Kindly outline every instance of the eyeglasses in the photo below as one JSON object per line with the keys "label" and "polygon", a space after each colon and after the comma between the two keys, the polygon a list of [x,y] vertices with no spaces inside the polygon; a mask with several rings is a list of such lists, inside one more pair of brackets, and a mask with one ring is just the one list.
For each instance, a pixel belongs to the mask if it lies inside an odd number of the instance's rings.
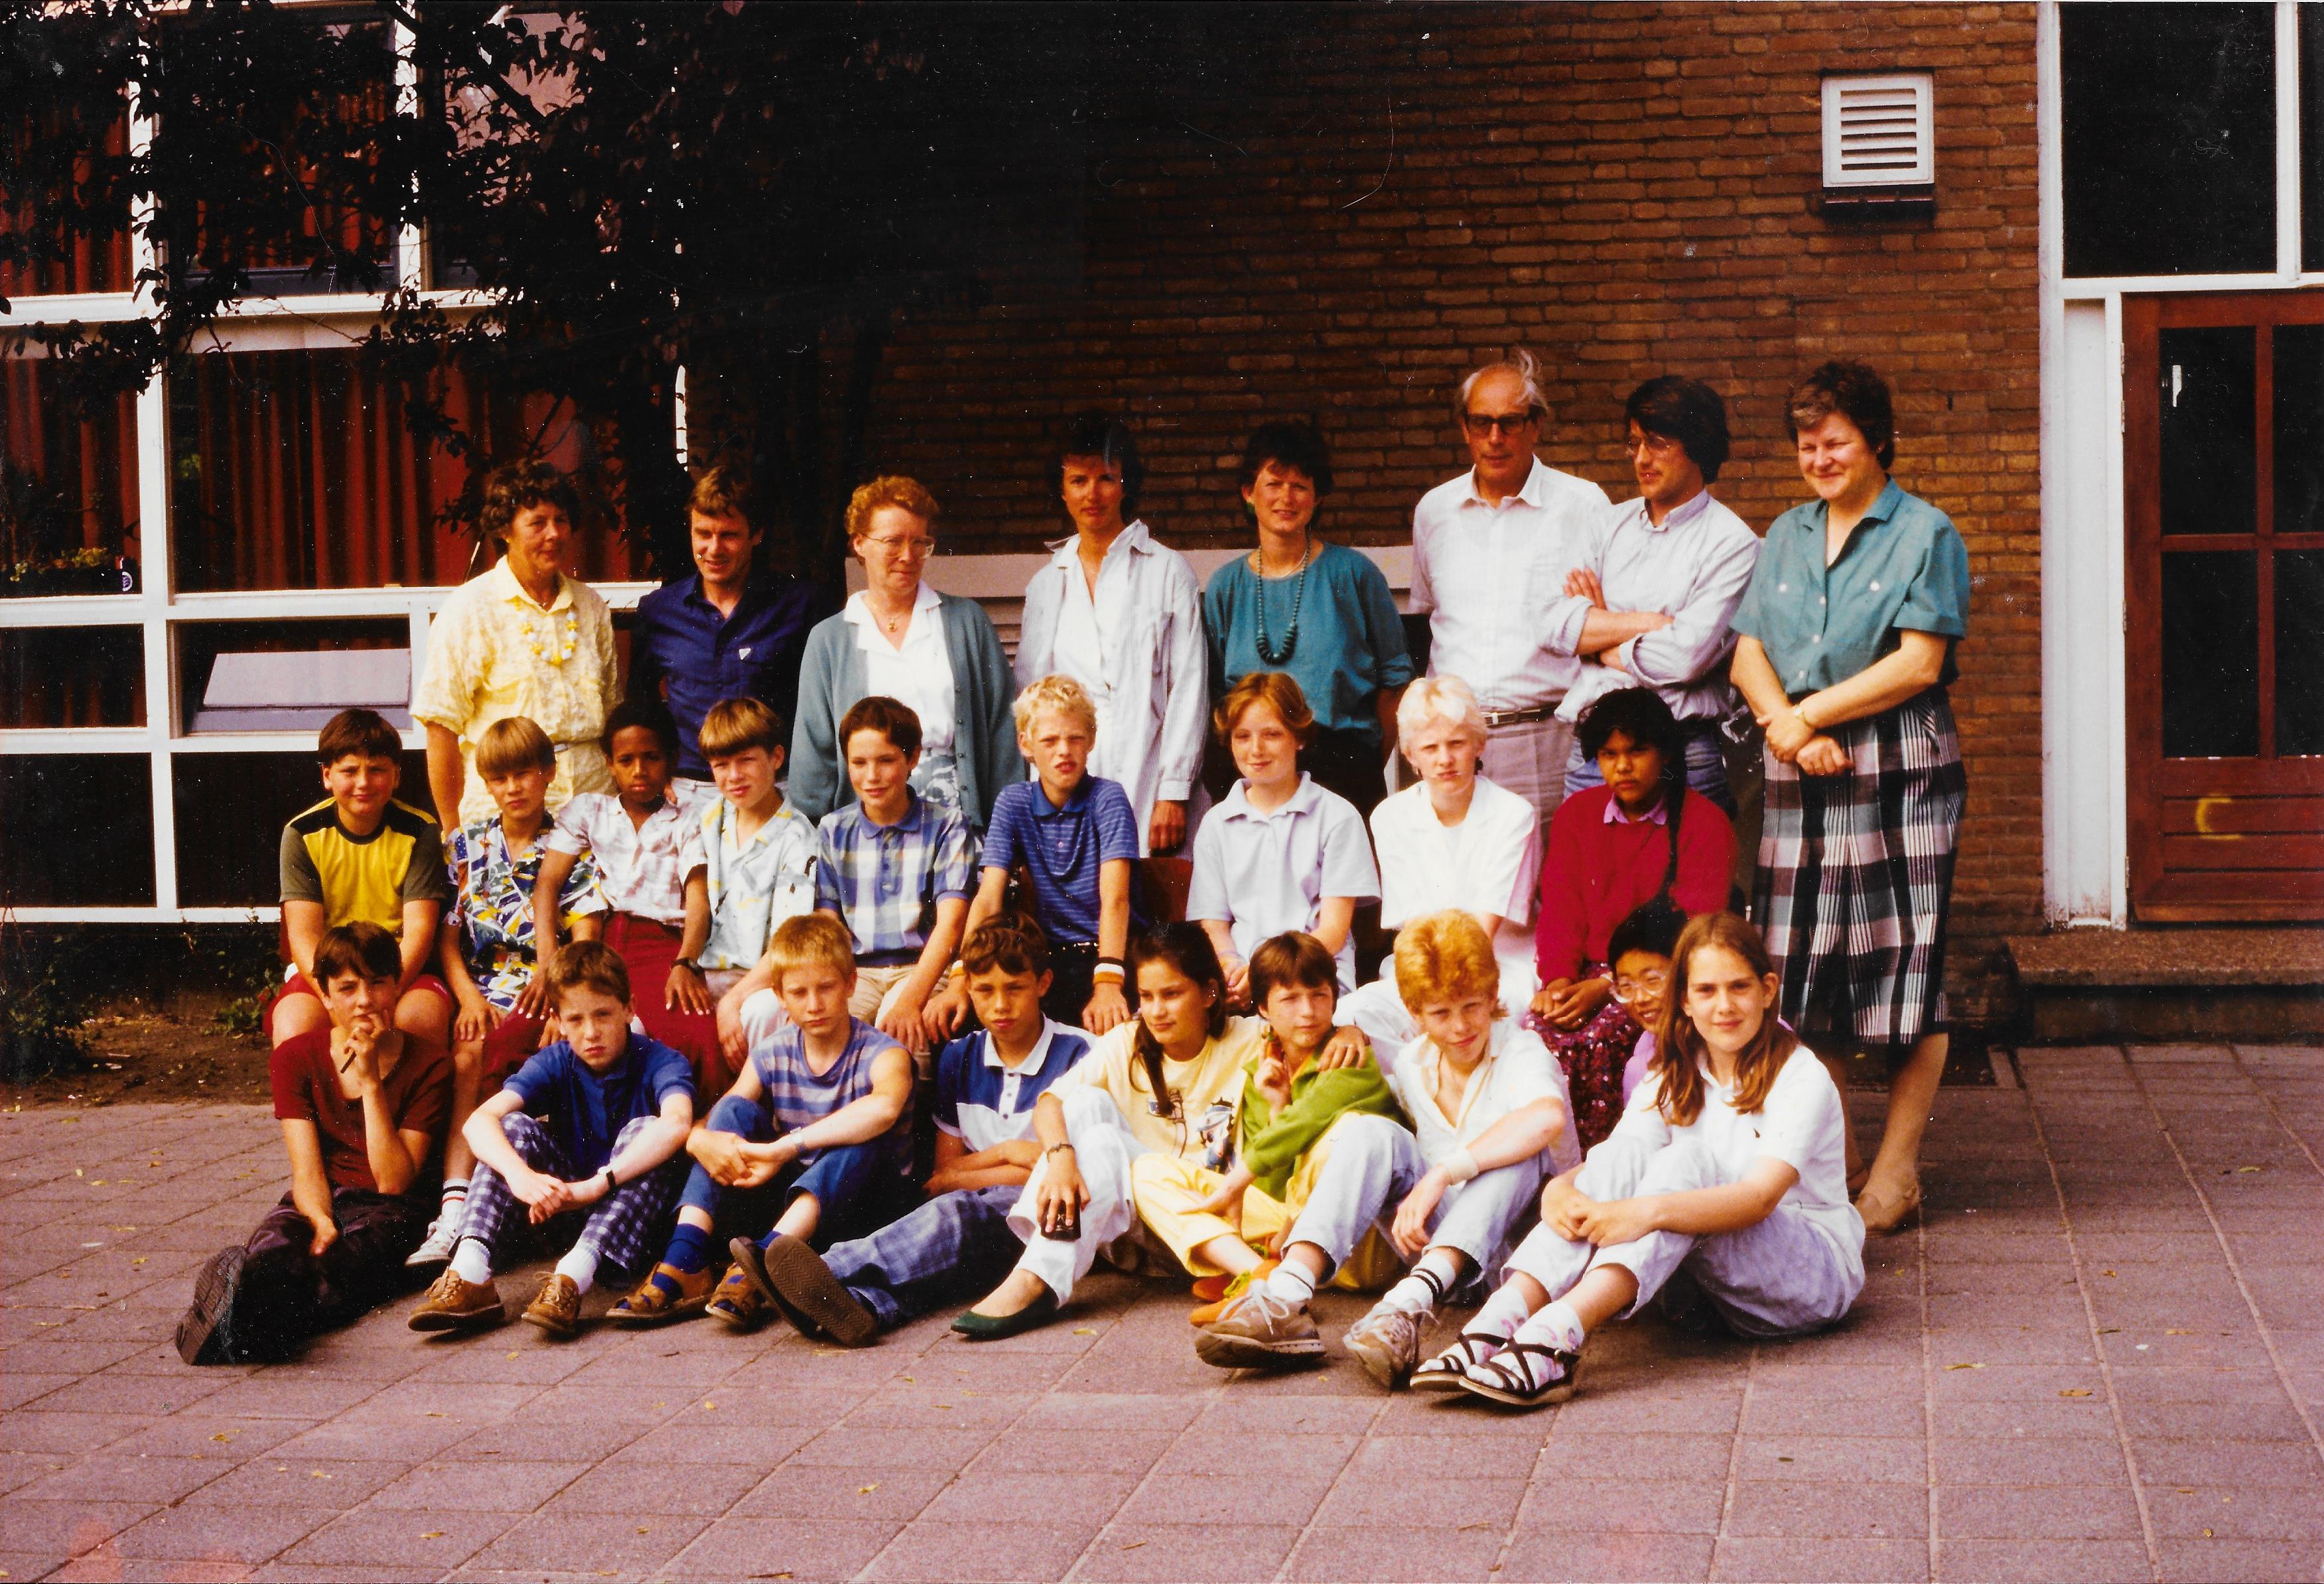
{"label": "eyeglasses", "polygon": [[1669,437],[1654,434],[1647,434],[1637,437],[1626,437],[1622,443],[1626,454],[1635,457],[1642,453],[1656,456],[1665,456],[1680,448],[1680,442]]}
{"label": "eyeglasses", "polygon": [[936,548],[933,539],[928,538],[885,535],[865,539],[862,542],[867,548],[875,550],[884,557],[918,559],[931,556]]}
{"label": "eyeglasses", "polygon": [[1489,415],[1469,411],[1462,415],[1463,425],[1469,433],[1482,437],[1497,431],[1514,436],[1538,422],[1537,415],[1530,411],[1516,414]]}
{"label": "eyeglasses", "polygon": [[1644,1000],[1662,998],[1668,987],[1668,973],[1664,972],[1650,972],[1635,977],[1622,976],[1614,978],[1612,993],[1616,1000],[1627,1006]]}

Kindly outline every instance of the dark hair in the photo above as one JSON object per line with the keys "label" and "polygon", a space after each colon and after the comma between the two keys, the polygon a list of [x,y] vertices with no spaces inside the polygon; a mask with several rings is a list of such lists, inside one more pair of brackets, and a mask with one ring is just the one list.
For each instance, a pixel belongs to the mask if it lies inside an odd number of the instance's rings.
{"label": "dark hair", "polygon": [[519,512],[544,504],[560,507],[569,519],[578,518],[579,496],[568,479],[554,466],[541,460],[527,458],[505,464],[493,469],[484,480],[478,523],[484,535],[505,539]]}
{"label": "dark hair", "polygon": [[1819,366],[1794,386],[1786,401],[1787,417],[1794,437],[1836,410],[1858,428],[1884,470],[1893,466],[1895,447],[1893,400],[1889,386],[1875,370],[1860,361],[1833,358]]}
{"label": "dark hair", "polygon": [[1687,796],[1684,736],[1667,704],[1654,689],[1635,686],[1602,695],[1584,710],[1575,730],[1575,741],[1585,759],[1595,760],[1614,734],[1622,734],[1637,745],[1653,746],[1662,756],[1661,793],[1670,853],[1658,897],[1667,898],[1675,883],[1679,861],[1680,831]]}
{"label": "dark hair", "polygon": [[319,939],[313,953],[311,981],[318,990],[327,989],[332,981],[351,972],[367,980],[399,979],[402,969],[400,950],[396,938],[377,924],[358,920],[327,929]]}
{"label": "dark hair", "polygon": [[668,709],[657,701],[641,697],[626,700],[611,710],[606,720],[601,744],[610,758],[615,738],[623,729],[641,728],[652,732],[659,740],[673,766],[680,750],[678,729]]}
{"label": "dark hair", "polygon": [[1102,411],[1090,410],[1076,414],[1065,423],[1057,438],[1050,471],[1052,490],[1062,493],[1065,463],[1072,457],[1098,457],[1117,468],[1122,488],[1121,511],[1125,520],[1134,514],[1141,498],[1145,472],[1132,432],[1122,419]]}
{"label": "dark hair", "polygon": [[1628,953],[1642,952],[1666,958],[1673,957],[1679,936],[1687,924],[1687,915],[1665,893],[1656,895],[1625,916],[1609,935],[1606,961],[1609,969]]}
{"label": "dark hair", "polygon": [[1338,993],[1337,962],[1331,953],[1313,935],[1294,930],[1268,938],[1252,950],[1248,962],[1250,992],[1253,1005],[1263,1013],[1268,996],[1276,987],[1325,988]]}
{"label": "dark hair", "polygon": [[571,941],[558,952],[547,969],[547,986],[553,1007],[567,991],[578,988],[592,989],[625,1005],[632,1003],[632,984],[627,967],[621,957],[601,940]]}
{"label": "dark hair", "polygon": [[1267,464],[1277,463],[1307,474],[1320,497],[1333,492],[1333,481],[1329,447],[1315,426],[1304,420],[1275,420],[1259,426],[1250,437],[1244,447],[1239,477],[1240,488],[1250,490]]}
{"label": "dark hair", "polygon": [[380,714],[366,708],[350,708],[336,714],[319,730],[317,744],[317,763],[327,768],[349,756],[386,758],[400,763],[403,746],[399,733]]}
{"label": "dark hair", "polygon": [[1677,375],[1663,375],[1643,382],[1630,394],[1625,405],[1626,419],[1645,432],[1677,441],[1708,483],[1715,481],[1729,453],[1730,438],[1725,404],[1717,391],[1702,382]]}
{"label": "dark hair", "polygon": [[838,751],[844,767],[848,746],[856,732],[870,730],[881,732],[890,743],[908,757],[922,747],[922,727],[916,712],[898,700],[883,695],[867,695],[853,705],[842,717],[837,734]]}
{"label": "dark hair", "polygon": [[1314,713],[1296,678],[1285,671],[1252,671],[1245,674],[1229,688],[1213,712],[1213,724],[1219,741],[1231,745],[1233,730],[1249,708],[1262,703],[1274,710],[1303,751],[1315,741],[1317,727]]}
{"label": "dark hair", "polygon": [[[1179,922],[1162,925],[1138,936],[1130,944],[1127,955],[1127,972],[1133,992],[1141,969],[1149,962],[1165,962],[1193,981],[1213,991],[1206,1021],[1207,1035],[1213,1039],[1224,1032],[1228,1018],[1226,977],[1207,933],[1197,924]],[[1166,1053],[1141,1018],[1136,1019],[1133,1051],[1145,1071],[1149,1092],[1175,1116],[1178,1110],[1178,1097],[1169,1091],[1165,1076]]]}
{"label": "dark hair", "polygon": [[982,926],[964,943],[958,958],[967,974],[973,975],[998,970],[1006,973],[1038,976],[1051,972],[1051,953],[1045,933],[1030,921],[1020,916],[1002,916]]}
{"label": "dark hair", "polygon": [[[1705,1049],[1700,1033],[1684,1009],[1692,958],[1702,949],[1715,947],[1733,953],[1762,981],[1775,968],[1760,932],[1739,915],[1721,910],[1692,918],[1682,932],[1673,952],[1672,992],[1666,998],[1649,1071],[1660,1077],[1659,1108],[1665,1119],[1679,1128],[1690,1125],[1700,1117],[1707,1085],[1702,1071]],[[1782,1067],[1801,1043],[1771,1006],[1766,1012],[1759,1031],[1737,1058],[1734,1110],[1744,1116],[1760,1111]]]}
{"label": "dark hair", "polygon": [[712,465],[694,477],[687,502],[689,511],[715,518],[734,516],[752,524],[755,494],[752,476],[746,464],[733,460],[722,460]]}

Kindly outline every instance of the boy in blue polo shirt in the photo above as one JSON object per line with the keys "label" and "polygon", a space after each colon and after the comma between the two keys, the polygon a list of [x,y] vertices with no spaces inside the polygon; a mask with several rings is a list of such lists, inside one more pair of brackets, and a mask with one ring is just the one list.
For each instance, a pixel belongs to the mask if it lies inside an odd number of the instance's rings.
{"label": "boy in blue polo shirt", "polygon": [[621,957],[600,941],[570,944],[557,954],[549,972],[549,989],[562,1038],[530,1057],[498,1093],[472,1112],[464,1130],[477,1162],[450,1264],[409,1318],[410,1329],[422,1331],[466,1331],[498,1322],[505,1316],[493,1269],[521,1240],[545,1241],[585,1211],[586,1222],[521,1318],[558,1337],[577,1330],[580,1303],[602,1265],[636,1270],[661,1238],[686,1177],[681,1150],[692,1128],[694,1079],[685,1055],[632,1029],[631,983]]}
{"label": "boy in blue polo shirt", "polygon": [[919,1315],[988,1290],[1007,1275],[1024,1250],[1008,1219],[1042,1153],[1033,1135],[1034,1107],[1040,1095],[1081,1060],[1091,1042],[1080,1031],[1061,1027],[1044,1015],[1041,999],[1050,982],[1048,945],[1038,931],[1005,920],[980,927],[962,951],[969,992],[982,1029],[948,1043],[936,1060],[934,1112],[938,1134],[927,1203],[874,1234],[835,1245],[820,1257],[803,1240],[778,1235],[762,1253],[768,1295],[799,1331],[854,1348]]}
{"label": "boy in blue polo shirt", "polygon": [[[984,840],[980,888],[967,915],[966,932],[972,935],[1002,910],[1011,872],[1022,867],[1029,880],[1034,912],[1051,946],[1052,984],[1042,1006],[1051,1018],[1100,1036],[1130,1019],[1123,962],[1132,919],[1132,865],[1140,854],[1136,818],[1125,790],[1116,782],[1086,774],[1096,730],[1095,708],[1080,683],[1055,674],[1025,687],[1013,706],[1020,748],[1038,778],[1001,790]],[[955,1032],[965,1023],[969,1008],[960,964],[955,963],[940,1015],[942,1027]]]}

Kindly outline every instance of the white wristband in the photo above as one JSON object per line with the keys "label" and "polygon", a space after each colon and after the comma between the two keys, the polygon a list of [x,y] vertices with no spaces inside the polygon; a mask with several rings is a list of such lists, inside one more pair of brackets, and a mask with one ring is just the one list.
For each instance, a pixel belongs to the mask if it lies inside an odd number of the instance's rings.
{"label": "white wristband", "polygon": [[1480,1167],[1472,1154],[1465,1147],[1452,1152],[1439,1163],[1439,1169],[1446,1173],[1452,1183],[1456,1184],[1467,1183],[1479,1175]]}

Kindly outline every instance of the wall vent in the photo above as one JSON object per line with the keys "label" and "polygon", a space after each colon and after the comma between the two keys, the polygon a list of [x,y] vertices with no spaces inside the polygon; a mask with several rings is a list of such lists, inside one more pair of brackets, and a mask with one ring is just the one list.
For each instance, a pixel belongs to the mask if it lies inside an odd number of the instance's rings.
{"label": "wall vent", "polygon": [[1822,80],[1823,186],[1828,189],[1927,188],[1934,183],[1933,81],[1929,72],[1829,76]]}

